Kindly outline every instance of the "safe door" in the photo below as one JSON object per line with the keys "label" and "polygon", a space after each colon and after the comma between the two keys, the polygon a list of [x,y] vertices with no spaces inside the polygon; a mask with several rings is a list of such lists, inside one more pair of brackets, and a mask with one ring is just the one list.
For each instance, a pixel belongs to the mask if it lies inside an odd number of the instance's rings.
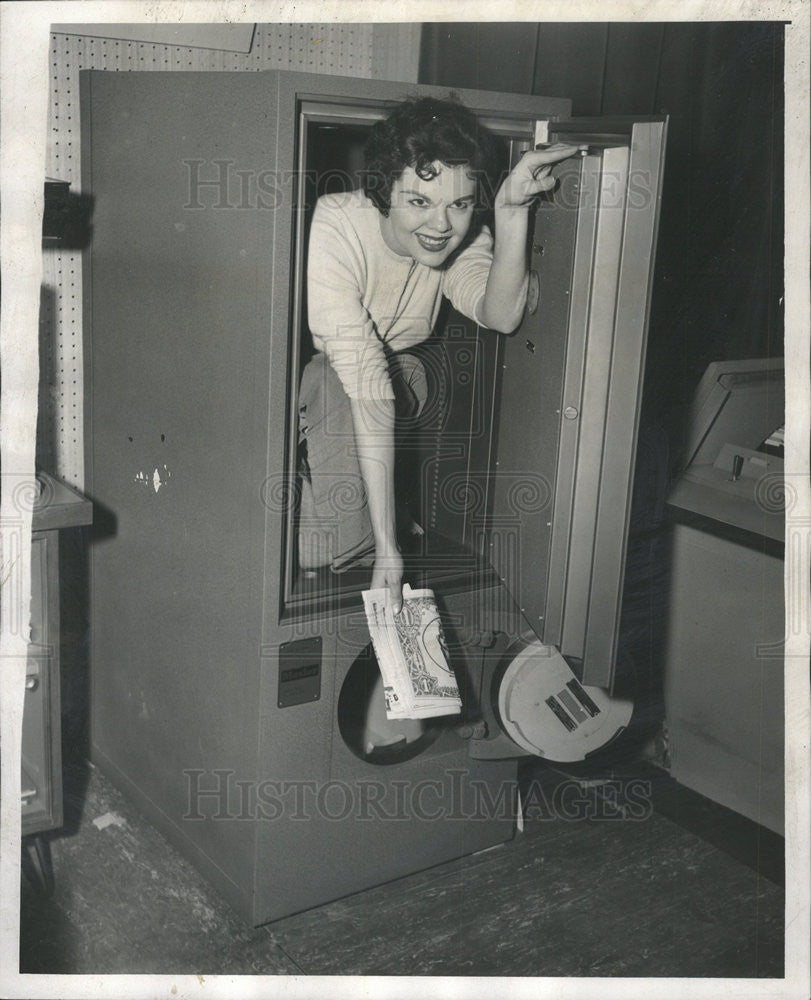
{"label": "safe door", "polygon": [[495,568],[518,602],[529,627],[544,643],[559,650],[587,685],[612,688],[619,631],[652,279],[657,232],[666,127],[664,119],[611,118],[538,123],[543,139],[588,144],[583,156],[559,165],[557,188],[537,205],[531,249],[529,297],[524,322],[515,335],[500,342],[493,439],[495,463],[486,480],[492,492],[478,544],[489,547]]}

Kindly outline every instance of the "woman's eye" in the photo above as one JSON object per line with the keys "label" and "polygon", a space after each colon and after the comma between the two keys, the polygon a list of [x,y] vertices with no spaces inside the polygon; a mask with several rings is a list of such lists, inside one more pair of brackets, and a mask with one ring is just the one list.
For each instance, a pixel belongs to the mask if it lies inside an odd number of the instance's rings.
{"label": "woman's eye", "polygon": [[463,211],[472,208],[472,203],[465,201],[454,203],[452,207],[458,210],[462,210]]}
{"label": "woman's eye", "polygon": [[425,199],[419,198],[413,198],[409,200],[409,204],[410,204],[416,207],[426,207],[427,203]]}

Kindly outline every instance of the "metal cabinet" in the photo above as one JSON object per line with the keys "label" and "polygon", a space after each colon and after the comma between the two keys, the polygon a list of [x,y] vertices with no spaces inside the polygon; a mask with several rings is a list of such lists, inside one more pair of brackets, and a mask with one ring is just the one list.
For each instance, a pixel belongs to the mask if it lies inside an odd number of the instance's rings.
{"label": "metal cabinet", "polygon": [[[507,839],[514,830],[516,761],[470,753],[464,725],[440,724],[385,764],[354,748],[341,725],[342,694],[367,654],[368,638],[360,597],[365,572],[301,574],[296,563],[296,393],[306,351],[303,261],[312,199],[328,183],[349,181],[367,128],[408,92],[447,94],[436,88],[289,73],[82,73],[83,189],[94,198],[94,238],[85,260],[86,486],[98,509],[91,564],[93,757],[248,918],[259,923]],[[588,683],[611,685],[665,132],[663,120],[572,121],[567,99],[459,91],[501,140],[506,164],[539,139],[568,135],[589,146],[585,158],[560,166],[558,193],[538,208],[533,253],[539,299],[514,337],[503,339],[450,315],[443,335],[427,344],[439,407],[414,444],[421,477],[425,542],[407,558],[411,580],[436,588],[465,702],[463,724],[483,717],[494,654],[530,628],[571,655]]]}

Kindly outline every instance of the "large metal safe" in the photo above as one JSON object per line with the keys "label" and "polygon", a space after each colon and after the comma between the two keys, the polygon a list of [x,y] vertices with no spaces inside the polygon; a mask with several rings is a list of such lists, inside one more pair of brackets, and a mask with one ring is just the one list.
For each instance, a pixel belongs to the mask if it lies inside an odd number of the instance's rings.
{"label": "large metal safe", "polygon": [[288,73],[84,73],[82,82],[83,187],[94,199],[94,236],[85,261],[86,487],[97,509],[91,568],[93,758],[247,918],[258,924],[509,839],[515,827],[517,758],[528,753],[503,727],[495,692],[506,661],[533,643],[564,658],[586,690],[610,692],[615,664],[665,133],[664,120],[572,120],[568,100],[467,91],[458,94],[502,141],[505,168],[534,143],[566,138],[589,146],[585,155],[559,165],[557,190],[538,202],[531,248],[530,295],[523,326],[510,338],[480,329],[452,312],[423,349],[435,402],[410,446],[420,471],[416,500],[425,534],[407,553],[407,580],[434,588],[463,698],[463,715],[416,726],[391,746],[366,745],[362,709],[374,696],[374,663],[360,595],[369,571],[300,573],[296,561],[296,393],[308,351],[304,267],[308,220],[317,195],[354,183],[364,136],[393,103],[416,91],[448,96],[438,88]]}

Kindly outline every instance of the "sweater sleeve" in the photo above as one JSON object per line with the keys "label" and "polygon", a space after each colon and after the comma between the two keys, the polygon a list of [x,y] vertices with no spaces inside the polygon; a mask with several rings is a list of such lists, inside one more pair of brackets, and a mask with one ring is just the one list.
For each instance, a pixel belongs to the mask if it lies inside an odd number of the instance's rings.
{"label": "sweater sleeve", "polygon": [[483,325],[479,312],[493,260],[493,239],[489,228],[485,226],[469,246],[462,251],[449,267],[444,276],[443,291],[457,310],[478,324]]}
{"label": "sweater sleeve", "polygon": [[[480,312],[493,259],[493,237],[488,227],[484,226],[481,231],[468,247],[463,250],[447,270],[444,278],[443,291],[457,310],[479,325],[484,326]],[[521,294],[525,302],[527,292],[528,282],[525,278]]]}
{"label": "sweater sleeve", "polygon": [[319,199],[315,209],[309,239],[307,274],[308,304],[308,321],[315,347],[325,353],[349,397],[355,399],[394,399],[383,346],[378,339],[374,324],[362,300],[367,274],[366,263],[360,239],[343,208],[328,197]]}

